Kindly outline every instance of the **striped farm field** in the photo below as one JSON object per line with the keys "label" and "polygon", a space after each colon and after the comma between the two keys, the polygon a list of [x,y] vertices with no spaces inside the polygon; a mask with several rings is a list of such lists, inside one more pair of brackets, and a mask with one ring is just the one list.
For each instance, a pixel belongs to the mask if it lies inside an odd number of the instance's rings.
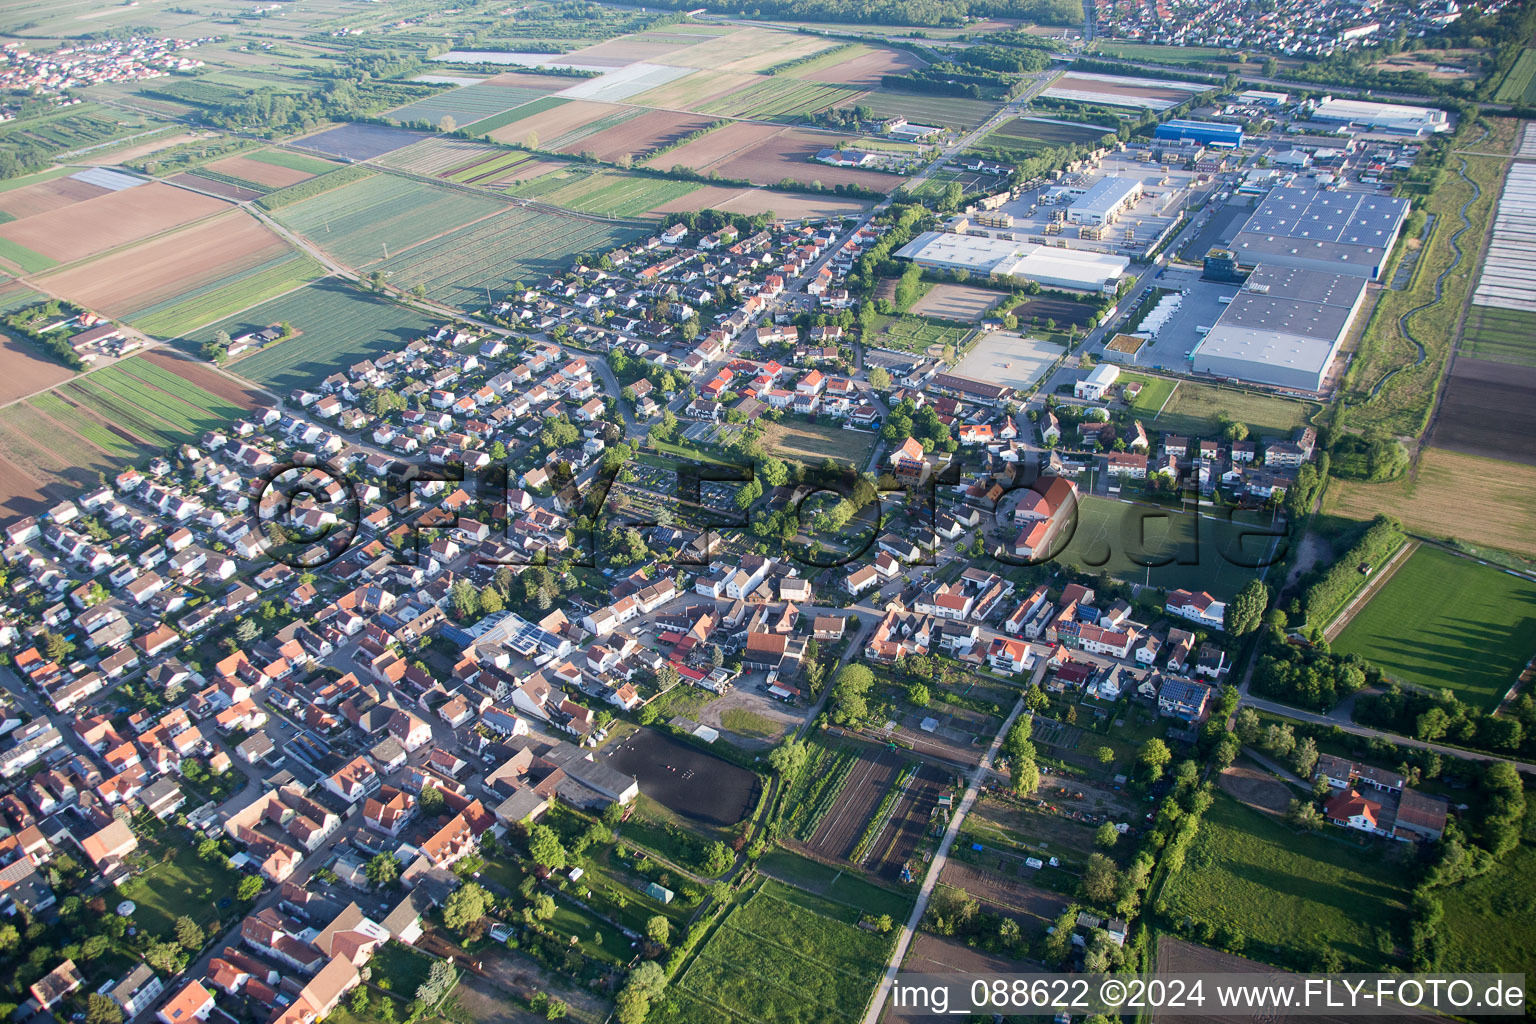
{"label": "striped farm field", "polygon": [[1525,105],[1536,103],[1536,49],[1528,47],[1521,51],[1520,55],[1500,84],[1495,97],[1496,101]]}
{"label": "striped farm field", "polygon": [[438,176],[496,155],[503,150],[489,144],[448,137],[432,137],[378,158],[374,161],[382,166],[418,174]]}
{"label": "striped farm field", "polygon": [[336,169],[337,165],[332,162],[284,150],[268,149],[248,154],[242,154],[243,158],[279,167],[303,172],[312,175],[320,175]]}
{"label": "striped farm field", "polygon": [[387,174],[378,174],[282,209],[277,216],[287,227],[304,235],[342,262],[363,268],[391,257],[415,245],[469,223],[502,211],[504,202]]}
{"label": "striped farm field", "polygon": [[908,118],[912,123],[958,128],[974,128],[985,122],[1000,106],[997,102],[977,99],[892,92],[878,89],[861,97],[858,104],[870,107],[874,117],[882,119],[899,116]]}
{"label": "striped farm field", "polygon": [[179,378],[178,393],[173,393],[159,383],[152,383],[140,377],[163,381],[163,375],[176,376],[140,360],[129,360],[73,380],[59,389],[66,398],[83,397],[88,408],[94,408],[96,403],[123,414],[125,423],[134,434],[152,443],[154,439],[140,434],[140,428],[155,432],[174,443],[195,439],[208,430],[226,424],[240,413],[239,409]]}
{"label": "striped farm field", "polygon": [[698,110],[708,114],[765,119],[795,120],[806,114],[816,113],[834,106],[850,104],[863,94],[862,90],[850,87],[791,78],[786,76],[772,76],[741,90],[702,105]]}
{"label": "striped farm field", "polygon": [[573,170],[551,174],[510,190],[510,194],[526,197],[536,196],[542,201],[565,208],[610,217],[645,217],[655,208],[672,202],[700,188],[699,183],[602,172],[595,173]]}
{"label": "striped farm field", "polygon": [[455,126],[469,125],[538,99],[570,83],[551,77],[548,89],[540,89],[483,83],[455,88],[389,111],[388,116],[402,123],[423,122],[438,125],[444,117],[451,118]]}
{"label": "striped farm field", "polygon": [[487,290],[501,291],[517,280],[563,271],[577,254],[601,252],[640,237],[645,231],[635,224],[611,224],[512,206],[503,214],[465,227],[418,246],[380,266],[395,287],[409,289],[421,284],[432,299],[463,309],[481,308],[485,304]]}
{"label": "striped farm field", "polygon": [[1469,357],[1536,367],[1536,313],[1475,304],[1468,309],[1459,351]]}
{"label": "striped farm field", "polygon": [[558,107],[571,101],[555,96],[544,96],[514,108],[473,123],[469,127],[479,134],[486,135],[524,119]]}
{"label": "striped farm field", "polygon": [[192,348],[212,339],[221,328],[233,336],[279,322],[288,322],[298,333],[296,337],[235,360],[229,367],[234,374],[280,391],[315,383],[359,361],[394,350],[426,333],[433,322],[415,311],[366,292],[333,278],[326,278],[188,334],[185,339]]}
{"label": "striped farm field", "polygon": [[289,254],[252,268],[233,278],[227,277],[171,300],[126,314],[124,319],[145,333],[156,337],[173,338],[323,276],[324,270],[315,260],[304,254]]}
{"label": "striped farm field", "polygon": [[140,450],[134,443],[102,422],[89,411],[67,401],[52,390],[28,399],[28,404],[60,424],[64,425],[111,456],[130,459],[136,456]]}

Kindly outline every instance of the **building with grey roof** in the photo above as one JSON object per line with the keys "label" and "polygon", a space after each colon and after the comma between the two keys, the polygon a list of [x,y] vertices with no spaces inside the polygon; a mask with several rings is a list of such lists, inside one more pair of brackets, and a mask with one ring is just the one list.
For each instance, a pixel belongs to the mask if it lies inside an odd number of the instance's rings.
{"label": "building with grey roof", "polygon": [[1072,202],[1067,212],[1067,220],[1072,223],[1090,225],[1110,225],[1143,194],[1143,185],[1140,179],[1110,176],[1103,178]]}
{"label": "building with grey roof", "polygon": [[1365,300],[1368,287],[1364,278],[1289,267],[1261,265],[1253,271],[1243,289],[1235,296],[1192,353],[1194,371],[1297,390],[1321,391],[1330,365]]}
{"label": "building with grey roof", "polygon": [[1230,245],[1240,263],[1291,267],[1374,280],[1380,277],[1410,207],[1406,199],[1363,192],[1327,192],[1306,188],[1284,187],[1271,190]]}

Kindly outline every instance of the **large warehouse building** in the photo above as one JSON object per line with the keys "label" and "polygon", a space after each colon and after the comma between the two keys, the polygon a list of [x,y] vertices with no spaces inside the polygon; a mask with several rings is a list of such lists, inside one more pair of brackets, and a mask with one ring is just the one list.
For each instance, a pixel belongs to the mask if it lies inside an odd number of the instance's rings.
{"label": "large warehouse building", "polygon": [[1312,121],[1327,123],[1352,124],[1398,134],[1421,135],[1449,131],[1450,124],[1446,113],[1440,109],[1324,97],[1310,115]]}
{"label": "large warehouse building", "polygon": [[1154,138],[1160,140],[1189,140],[1212,146],[1238,148],[1243,144],[1243,132],[1239,125],[1181,119],[1171,119],[1155,127]]}
{"label": "large warehouse building", "polygon": [[1365,300],[1367,286],[1364,278],[1302,269],[1259,265],[1250,275],[1244,289],[1236,295],[1192,353],[1194,371],[1302,391],[1321,392],[1330,365]]}
{"label": "large warehouse building", "polygon": [[1110,176],[1097,182],[1082,195],[1072,202],[1067,212],[1067,220],[1072,223],[1088,225],[1107,225],[1113,223],[1142,196],[1144,191],[1142,183],[1139,179]]}
{"label": "large warehouse building", "polygon": [[1230,245],[1240,263],[1285,266],[1377,280],[1381,275],[1409,209],[1405,199],[1369,193],[1319,191],[1314,189],[1289,187],[1272,189]]}
{"label": "large warehouse building", "polygon": [[909,259],[924,267],[949,271],[962,269],[974,275],[999,275],[1024,281],[1033,280],[1046,287],[1098,292],[1111,291],[1130,263],[1125,257],[1020,242],[999,238],[927,231],[897,251],[896,256]]}

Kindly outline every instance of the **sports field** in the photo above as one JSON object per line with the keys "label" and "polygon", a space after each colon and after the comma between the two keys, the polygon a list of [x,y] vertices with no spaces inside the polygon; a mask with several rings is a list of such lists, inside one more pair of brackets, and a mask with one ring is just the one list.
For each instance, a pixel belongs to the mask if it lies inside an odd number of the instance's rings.
{"label": "sports field", "polygon": [[1450,688],[1464,701],[1493,711],[1536,650],[1536,583],[1429,545],[1421,545],[1344,628],[1331,647],[1338,653],[1359,653],[1394,678],[1434,689]]}
{"label": "sports field", "polygon": [[1313,834],[1297,833],[1274,817],[1241,804],[1224,792],[1219,792],[1201,824],[1182,871],[1170,875],[1162,896],[1165,918],[1173,922],[1188,916],[1199,926],[1208,923],[1243,937],[1250,954],[1296,966],[1311,966],[1318,949],[1330,948],[1369,971],[1401,963],[1390,951],[1402,946],[1397,937],[1407,931],[1406,892],[1399,884],[1406,874],[1384,862],[1394,844],[1363,839],[1359,844],[1337,827]]}
{"label": "sports field", "polygon": [[[1167,589],[1206,590],[1222,601],[1230,601],[1247,581],[1262,572],[1264,566],[1283,557],[1285,548],[1274,551],[1275,538],[1267,534],[1269,516],[1234,512],[1228,520],[1225,511],[1212,511],[1205,505],[1198,519],[1194,514],[1083,494],[1079,500],[1077,527],[1053,561],[1088,571],[1100,569],[1117,578]],[[1152,567],[1141,563],[1166,562]]]}
{"label": "sports field", "polygon": [[1464,355],[1479,359],[1536,367],[1536,313],[1475,304],[1468,309],[1459,351]]}
{"label": "sports field", "polygon": [[332,279],[325,279],[202,329],[187,337],[194,347],[213,338],[220,328],[235,336],[278,322],[289,322],[300,335],[230,363],[231,372],[279,391],[314,383],[361,360],[398,349],[426,333],[432,322],[414,311]]}

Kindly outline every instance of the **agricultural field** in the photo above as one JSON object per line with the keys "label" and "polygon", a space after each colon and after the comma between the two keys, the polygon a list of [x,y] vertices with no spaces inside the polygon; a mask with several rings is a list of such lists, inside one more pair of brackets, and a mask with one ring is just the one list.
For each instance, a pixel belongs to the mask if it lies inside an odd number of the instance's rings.
{"label": "agricultural field", "polygon": [[322,280],[187,335],[186,342],[194,347],[212,339],[220,328],[235,336],[279,322],[289,322],[300,335],[230,363],[231,372],[278,392],[312,384],[361,360],[394,350],[428,332],[433,322],[410,309],[366,293],[335,279]]}
{"label": "agricultural field", "polygon": [[471,223],[505,211],[505,202],[386,174],[378,174],[282,208],[276,216],[287,228],[306,236],[338,260],[357,269],[395,257],[411,247]]}
{"label": "agricultural field", "polygon": [[869,106],[876,118],[907,117],[912,123],[959,129],[975,128],[992,116],[1000,104],[994,101],[967,98],[896,92],[882,89],[859,98],[858,105]]}
{"label": "agricultural field", "polygon": [[785,62],[813,55],[837,46],[838,42],[815,35],[749,26],[707,39],[668,54],[666,64],[724,72],[750,73],[762,71]]}
{"label": "agricultural field", "polygon": [[[431,136],[402,149],[395,150],[376,159],[377,165],[411,173],[457,180],[454,176],[457,172],[505,154],[505,150],[494,145],[449,137]],[[518,157],[528,157],[519,152]]]}
{"label": "agricultural field", "polygon": [[1515,365],[1460,356],[1456,359],[1444,387],[1429,438],[1431,444],[1440,448],[1527,464],[1536,464],[1536,449],[1529,443],[1536,426],[1536,365]]}
{"label": "agricultural field", "polygon": [[56,158],[69,153],[128,136],[170,127],[166,122],[91,102],[59,107],[40,115],[7,121],[0,125],[0,146],[34,146],[48,151]]}
{"label": "agricultural field", "polygon": [[805,193],[788,193],[763,189],[707,185],[678,199],[655,207],[654,212],[661,214],[713,209],[752,216],[763,214],[778,218],[795,219],[803,218],[814,219],[837,218],[859,214],[870,207],[871,201]]}
{"label": "agricultural field", "polygon": [[641,236],[645,232],[635,225],[606,223],[524,208],[508,207],[504,212],[438,236],[377,265],[394,287],[408,290],[423,284],[430,298],[464,309],[483,308],[487,289],[504,289],[516,281],[566,270],[575,254],[602,252]]}
{"label": "agricultural field", "polygon": [[1367,483],[1331,478],[1324,494],[1324,512],[1367,521],[1382,513],[1397,517],[1409,531],[1426,537],[1454,539],[1536,558],[1536,467],[1428,447],[1421,450],[1414,468],[1402,479],[1386,483]]}
{"label": "agricultural field", "polygon": [[226,395],[206,390],[157,359],[137,356],[71,380],[30,399],[0,409],[0,508],[19,514],[76,487],[93,483],[98,472],[114,472],[149,451],[164,451],[233,420],[245,407]]}
{"label": "agricultural field", "polygon": [[1248,955],[1284,963],[1310,965],[1317,949],[1330,947],[1343,957],[1348,969],[1377,970],[1400,964],[1395,936],[1407,933],[1406,892],[1401,886],[1408,865],[1394,866],[1394,860],[1414,853],[1401,845],[1373,839],[1357,840],[1332,827],[1314,834],[1297,833],[1280,820],[1242,805],[1220,792],[1203,820],[1183,870],[1169,877],[1162,894],[1168,921],[1186,918],[1243,936]]}
{"label": "agricultural field", "polygon": [[591,153],[600,159],[612,161],[627,156],[639,159],[659,148],[670,145],[684,137],[709,126],[715,119],[701,115],[662,110],[645,110],[619,123],[587,136],[582,142],[579,151]]}
{"label": "agricultural field", "polygon": [[[775,184],[785,179],[803,182],[818,182],[824,186],[855,185],[881,192],[893,192],[906,181],[903,175],[870,170],[836,167],[811,161],[817,152],[849,137],[807,129],[787,128],[776,131],[772,125],[736,122],[657,158],[656,163],[667,168],[679,164],[717,173],[723,177],[748,180],[755,184]],[[691,162],[710,152],[712,147],[726,150],[724,155],[700,167]]]}
{"label": "agricultural field", "polygon": [[891,938],[854,927],[858,912],[770,880],[742,904],[733,909],[655,1009],[650,1020],[671,1022],[737,1019],[790,1024],[851,1024],[860,1018],[878,980],[891,944]]}
{"label": "agricultural field", "polygon": [[[1146,423],[1147,428],[1196,436],[1209,434],[1216,425],[1218,415],[1224,413],[1233,421],[1246,423],[1253,438],[1289,439],[1295,431],[1305,426],[1319,407],[1314,403],[1275,397],[1211,385],[1179,381],[1172,395],[1153,420]],[[1135,405],[1138,410],[1150,405],[1151,399],[1145,389]]]}
{"label": "agricultural field", "polygon": [[973,328],[968,324],[939,321],[916,315],[881,315],[872,317],[870,328],[862,336],[863,345],[919,354],[925,353],[932,347],[957,346]]}
{"label": "agricultural field", "polygon": [[1031,156],[1045,149],[1057,146],[1095,143],[1106,134],[1114,134],[1114,128],[1062,122],[1037,118],[1019,117],[1006,122],[986,135],[977,146],[1008,150],[1024,157]]}
{"label": "agricultural field", "polygon": [[1056,80],[1041,94],[1047,97],[1073,100],[1085,103],[1156,110],[1164,110],[1178,105],[1196,94],[1218,87],[1218,83],[1205,85],[1167,80],[1082,72],[1069,72]]}
{"label": "agricultural field", "polygon": [[1010,309],[1022,327],[1053,321],[1058,328],[1072,326],[1087,327],[1095,318],[1093,306],[1067,299],[1042,297],[1025,297]]}
{"label": "agricultural field", "polygon": [[598,77],[580,81],[561,90],[560,95],[572,98],[616,103],[691,74],[695,68],[635,62],[607,71]]}
{"label": "agricultural field", "polygon": [[[1336,652],[1360,654],[1394,678],[1428,688],[1452,690],[1462,700],[1493,712],[1536,651],[1536,583],[1430,545],[1420,545],[1355,615],[1331,645]],[[1437,638],[1434,644],[1413,643],[1413,638]]]}
{"label": "agricultural field", "polygon": [[290,147],[303,149],[351,161],[369,160],[409,145],[427,136],[424,132],[364,123],[349,123],[287,143]]}
{"label": "agricultural field", "polygon": [[177,231],[111,253],[38,279],[49,291],[116,318],[131,318],[137,311],[171,306],[183,294],[217,286],[225,279],[268,264],[281,263],[298,254],[284,240],[244,212],[230,210]]}
{"label": "agricultural field", "polygon": [[777,423],[768,424],[761,441],[766,450],[783,457],[810,466],[820,465],[825,459],[830,459],[849,466],[860,472],[867,468],[875,437],[868,432],[846,430],[835,426],[786,417]]}
{"label": "agricultural field", "polygon": [[1477,359],[1528,366],[1536,366],[1536,313],[1475,304],[1469,306],[1459,347],[1460,354]]}
{"label": "agricultural field", "polygon": [[650,108],[695,111],[711,102],[752,86],[762,80],[762,76],[718,71],[698,71],[693,74],[631,97],[629,102]]}
{"label": "agricultural field", "polygon": [[[225,202],[158,182],[123,188],[0,225],[0,238],[57,263],[69,263],[197,221],[229,209]],[[0,247],[0,258],[8,253]]]}
{"label": "agricultural field", "polygon": [[846,870],[804,857],[780,846],[765,854],[755,866],[761,872],[797,888],[837,903],[859,908],[870,914],[888,913],[897,920],[903,920],[912,911],[913,899],[908,894],[883,887]]}
{"label": "agricultural field", "polygon": [[550,96],[508,113],[517,117],[485,129],[481,132],[493,140],[547,150],[556,150],[578,143],[585,138],[621,124],[637,112],[630,107]]}
{"label": "agricultural field", "polygon": [[109,189],[82,179],[68,168],[56,169],[7,181],[0,185],[0,221],[8,222],[29,217],[109,194]]}
{"label": "agricultural field", "polygon": [[483,83],[450,89],[389,111],[387,116],[401,123],[423,122],[435,126],[441,126],[445,117],[456,127],[470,125],[539,98],[560,88],[563,83],[561,79],[550,77],[543,89]]}
{"label": "agricultural field", "polygon": [[574,167],[568,170],[557,171],[507,189],[507,194],[524,198],[533,198],[568,209],[606,217],[635,218],[651,216],[655,207],[675,201],[700,187],[699,183],[607,172],[592,172],[584,167]]}
{"label": "agricultural field", "polygon": [[266,191],[290,186],[335,169],[337,165],[327,161],[281,150],[262,150],[255,153],[237,155],[208,163],[200,169],[200,173],[216,172],[253,185]]}
{"label": "agricultural field", "polygon": [[1171,46],[1133,43],[1114,40],[1097,40],[1093,48],[1096,52],[1131,60],[1171,62],[1195,62],[1224,57],[1230,50],[1211,47],[1189,46]]}
{"label": "agricultural field", "polygon": [[[25,339],[14,338],[0,330],[0,406],[53,385],[73,376],[73,371],[46,354],[44,350]],[[22,305],[20,301],[13,304],[8,294],[0,303],[0,311]],[[17,297],[28,302],[25,292]]]}
{"label": "agricultural field", "polygon": [[914,54],[899,49],[853,44],[851,48],[838,50],[784,72],[794,77],[810,81],[837,83],[871,89],[880,88],[884,75],[901,74],[924,66],[924,62]]}
{"label": "agricultural field", "polygon": [[324,268],[309,256],[295,252],[287,252],[240,272],[180,293],[166,301],[130,311],[123,317],[127,322],[150,336],[162,338],[176,338],[201,326],[277,296],[324,276]]}
{"label": "agricultural field", "polygon": [[[1269,516],[1233,513],[1230,521],[1173,510],[1166,510],[1085,494],[1079,498],[1077,526],[1052,560],[1087,571],[1099,570],[1131,583],[1147,583],[1162,589],[1179,588],[1208,591],[1221,601],[1231,601],[1248,580],[1262,574],[1264,566],[1285,556],[1283,534],[1278,541],[1268,535]],[[1166,564],[1147,566],[1140,562],[1170,560]]]}
{"label": "agricultural field", "polygon": [[863,92],[856,88],[798,79],[785,75],[762,78],[745,88],[702,105],[699,111],[713,115],[793,122],[808,114],[816,113],[834,106],[852,105]]}
{"label": "agricultural field", "polygon": [[1501,83],[1494,97],[1496,101],[1528,106],[1536,104],[1536,49],[1525,47]]}

